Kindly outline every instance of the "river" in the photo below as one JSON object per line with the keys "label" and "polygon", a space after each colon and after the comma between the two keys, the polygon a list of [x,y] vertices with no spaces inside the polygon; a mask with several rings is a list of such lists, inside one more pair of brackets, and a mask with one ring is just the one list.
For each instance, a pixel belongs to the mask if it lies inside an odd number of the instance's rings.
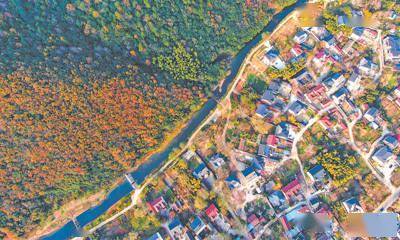
{"label": "river", "polygon": [[[136,170],[130,173],[138,185],[142,183],[148,175],[161,166],[163,162],[167,159],[172,150],[179,147],[180,143],[185,143],[198,126],[205,120],[212,110],[216,108],[218,102],[226,93],[232,81],[238,72],[242,63],[251,49],[257,45],[262,39],[262,34],[268,32],[272,32],[279,23],[289,14],[293,11],[304,5],[306,1],[300,0],[293,5],[284,9],[280,12],[273,16],[271,20],[258,35],[248,42],[245,45],[232,60],[230,66],[230,73],[225,79],[220,91],[218,89],[213,92],[214,97],[209,99],[202,107],[189,121],[184,129],[170,142],[166,148],[159,152],[154,154]],[[96,206],[89,209],[75,218],[81,227],[87,225],[104,213],[112,206],[122,198],[131,193],[133,189],[127,180],[115,188],[107,195],[106,199]],[[44,240],[60,240],[69,239],[80,235],[73,222],[70,221],[59,229],[48,235],[41,238]]]}

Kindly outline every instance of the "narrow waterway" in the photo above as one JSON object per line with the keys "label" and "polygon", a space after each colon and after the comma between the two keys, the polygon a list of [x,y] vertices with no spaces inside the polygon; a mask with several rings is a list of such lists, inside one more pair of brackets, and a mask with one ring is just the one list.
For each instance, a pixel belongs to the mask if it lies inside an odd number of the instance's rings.
{"label": "narrow waterway", "polygon": [[[201,123],[205,120],[212,110],[216,108],[218,99],[219,101],[226,93],[232,81],[237,74],[243,61],[254,46],[255,47],[262,39],[262,34],[266,32],[272,32],[283,19],[293,11],[304,5],[307,2],[303,0],[299,0],[293,5],[284,9],[273,17],[264,29],[254,38],[245,45],[232,60],[230,67],[231,72],[226,78],[222,86],[221,91],[218,89],[213,92],[214,97],[209,99],[195,115],[191,119],[186,125],[186,127],[169,143],[167,147],[160,152],[154,154],[136,170],[131,174],[137,184],[141,184],[149,174],[160,167],[164,161],[168,158],[169,154],[182,143],[185,143]],[[124,182],[111,191],[107,196],[105,200],[98,205],[80,214],[76,219],[80,227],[82,227],[90,223],[108,210],[112,206],[122,198],[134,191],[128,181],[124,181]],[[62,240],[71,238],[80,235],[73,222],[70,221],[58,230],[42,238],[45,240]]]}

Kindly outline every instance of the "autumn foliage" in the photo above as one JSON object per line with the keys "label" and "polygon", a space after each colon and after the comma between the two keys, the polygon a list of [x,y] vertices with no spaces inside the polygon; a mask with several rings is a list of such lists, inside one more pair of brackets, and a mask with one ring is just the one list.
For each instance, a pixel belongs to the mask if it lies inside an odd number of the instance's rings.
{"label": "autumn foliage", "polygon": [[155,84],[155,78],[144,81],[115,79],[102,83],[93,79],[86,83],[76,76],[70,82],[43,80],[35,80],[23,72],[16,72],[7,76],[0,76],[0,171],[0,190],[1,194],[0,215],[0,223],[22,233],[46,219],[51,212],[68,201],[85,193],[89,193],[108,186],[121,173],[134,166],[141,157],[158,146],[170,125],[190,111],[189,106],[199,97],[194,95],[199,89],[188,89],[172,85],[167,88]]}

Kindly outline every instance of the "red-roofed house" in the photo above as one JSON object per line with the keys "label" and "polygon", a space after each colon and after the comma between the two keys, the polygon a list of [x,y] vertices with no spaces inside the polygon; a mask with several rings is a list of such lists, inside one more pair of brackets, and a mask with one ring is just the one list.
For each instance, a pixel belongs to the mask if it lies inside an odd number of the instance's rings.
{"label": "red-roofed house", "polygon": [[308,206],[306,205],[302,206],[298,211],[299,213],[303,213],[303,214],[311,212],[310,211],[310,210]]}
{"label": "red-roofed house", "polygon": [[285,231],[286,232],[290,230],[291,229],[291,225],[290,224],[287,220],[285,216],[283,216],[280,218],[279,219]]}
{"label": "red-roofed house", "polygon": [[327,207],[324,206],[320,208],[316,213],[317,214],[322,215],[320,216],[325,216],[331,218],[332,218],[333,214],[332,213]]}
{"label": "red-roofed house", "polygon": [[326,115],[320,119],[320,122],[322,126],[325,130],[332,129],[334,127],[334,123],[330,120],[329,116]]}
{"label": "red-roofed house", "polygon": [[147,203],[150,209],[153,213],[159,213],[161,211],[166,209],[167,208],[167,204],[163,197],[161,196]]}
{"label": "red-roofed house", "polygon": [[254,227],[256,227],[260,222],[259,218],[254,214],[250,215],[247,219],[248,224],[250,224]]}
{"label": "red-roofed house", "polygon": [[278,138],[274,135],[270,134],[272,135],[268,135],[267,140],[267,142],[266,140],[268,146],[275,147],[276,147],[278,142]]}
{"label": "red-roofed house", "polygon": [[211,204],[205,211],[205,213],[211,221],[213,221],[219,216],[219,212],[215,205],[213,204]]}
{"label": "red-roofed house", "polygon": [[288,200],[292,199],[292,198],[297,196],[301,189],[301,185],[298,180],[299,179],[296,179],[294,180],[282,188],[281,190],[284,194],[285,196]]}
{"label": "red-roofed house", "polygon": [[296,44],[290,51],[293,57],[297,57],[301,55],[303,52],[303,51],[300,47],[300,45]]}
{"label": "red-roofed house", "polygon": [[329,99],[326,93],[327,89],[321,84],[318,85],[313,87],[305,94],[304,95],[306,100],[311,104],[313,104],[317,106],[318,107],[322,107],[322,108],[326,107],[330,105],[332,101]]}

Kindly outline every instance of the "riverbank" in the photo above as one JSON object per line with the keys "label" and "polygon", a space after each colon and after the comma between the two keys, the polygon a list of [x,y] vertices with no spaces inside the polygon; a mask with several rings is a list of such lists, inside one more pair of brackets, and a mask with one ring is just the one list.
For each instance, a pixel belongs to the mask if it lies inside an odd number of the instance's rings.
{"label": "riverbank", "polygon": [[[73,218],[96,206],[106,199],[108,192],[112,189],[123,183],[125,181],[125,177],[121,177],[123,178],[119,178],[112,183],[108,189],[103,189],[98,192],[72,201],[62,206],[59,210],[55,211],[53,215],[47,220],[45,225],[39,227],[28,235],[26,237],[29,239],[38,239],[42,236],[49,234],[53,232],[69,222]],[[199,104],[195,105],[191,113],[183,118],[177,125],[174,130],[166,134],[163,141],[156,149],[151,151],[141,158],[136,165],[140,165],[140,163],[146,162],[151,156],[161,151],[167,147],[170,141],[171,141],[186,127],[187,123],[196,113],[203,105],[206,101],[205,99],[201,99]],[[127,172],[131,172],[136,170],[137,166],[126,170]]]}

